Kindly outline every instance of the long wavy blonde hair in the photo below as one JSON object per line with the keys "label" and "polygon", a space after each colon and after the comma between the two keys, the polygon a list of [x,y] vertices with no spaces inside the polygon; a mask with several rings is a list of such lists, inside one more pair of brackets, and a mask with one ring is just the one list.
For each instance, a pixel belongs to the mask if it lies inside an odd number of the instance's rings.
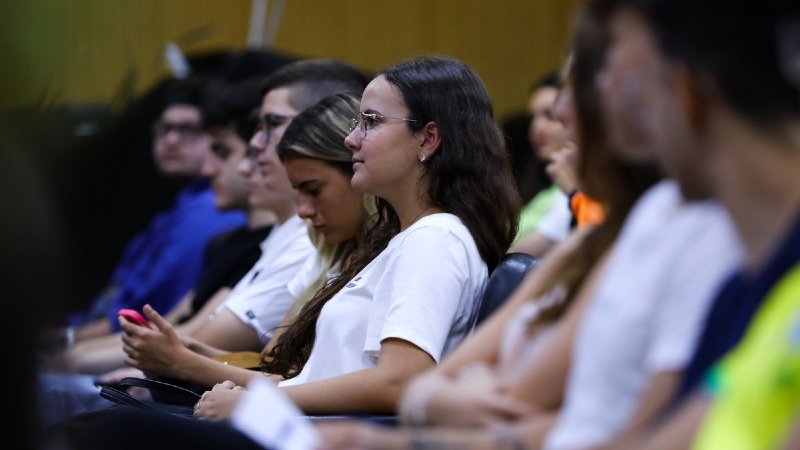
{"label": "long wavy blonde hair", "polygon": [[[336,168],[347,177],[352,177],[352,153],[344,144],[344,139],[349,133],[350,119],[358,114],[361,96],[359,93],[346,92],[329,96],[307,109],[295,118],[285,132],[277,148],[278,155],[282,161],[298,157],[322,160]],[[358,236],[343,242],[334,244],[327,242],[322,234],[316,233],[309,222],[308,229],[310,238],[317,251],[316,266],[319,276],[294,303],[288,313],[295,317],[304,305],[310,300],[326,285],[329,272],[342,264],[352,253],[358,245]],[[364,210],[361,227],[361,235],[374,223],[377,212],[375,196],[365,194],[363,198]]]}

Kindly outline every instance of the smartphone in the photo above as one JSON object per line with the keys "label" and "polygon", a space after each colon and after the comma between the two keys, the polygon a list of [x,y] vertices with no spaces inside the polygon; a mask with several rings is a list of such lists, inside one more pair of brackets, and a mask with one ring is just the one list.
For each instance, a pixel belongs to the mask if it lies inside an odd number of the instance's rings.
{"label": "smartphone", "polygon": [[141,326],[145,326],[150,329],[152,329],[148,323],[137,311],[130,309],[121,309],[117,314],[117,316],[121,316],[134,323]]}

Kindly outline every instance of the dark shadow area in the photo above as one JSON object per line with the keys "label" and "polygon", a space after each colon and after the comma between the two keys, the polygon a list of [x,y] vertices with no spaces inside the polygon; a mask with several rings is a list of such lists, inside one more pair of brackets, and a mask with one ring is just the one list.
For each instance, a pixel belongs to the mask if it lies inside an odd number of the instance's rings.
{"label": "dark shadow area", "polygon": [[[44,109],[33,106],[0,111],[0,206],[3,216],[0,226],[0,237],[3,280],[2,295],[6,320],[2,336],[8,347],[2,379],[6,392],[3,407],[12,414],[7,415],[5,440],[20,449],[40,448],[34,392],[37,344],[41,332],[47,325],[59,321],[65,312],[85,308],[105,284],[129,239],[144,228],[155,213],[167,206],[181,186],[163,179],[156,171],[151,156],[151,127],[164,107],[167,93],[177,80],[169,77],[157,83],[145,93],[122,104],[118,111],[103,105],[67,105]],[[234,82],[260,78],[294,58],[263,52],[229,53],[224,52],[189,57],[194,75],[219,77]]]}
{"label": "dark shadow area", "polygon": [[550,186],[551,182],[545,170],[546,164],[538,159],[528,137],[528,131],[531,121],[531,116],[525,112],[509,115],[501,124],[506,138],[506,143],[509,151],[513,172],[523,204],[527,204],[538,192]]}

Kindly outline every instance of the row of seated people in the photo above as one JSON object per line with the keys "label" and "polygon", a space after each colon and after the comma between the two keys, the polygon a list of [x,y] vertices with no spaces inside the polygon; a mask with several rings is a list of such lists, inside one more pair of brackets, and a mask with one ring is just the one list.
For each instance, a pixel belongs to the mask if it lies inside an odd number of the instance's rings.
{"label": "row of seated people", "polygon": [[[209,89],[201,102],[188,105],[182,92],[173,96],[176,101],[165,109],[157,128],[170,128],[163,136],[156,135],[155,149],[166,139],[177,153],[195,140],[180,128],[209,131],[212,151],[202,170],[205,175],[211,177],[219,206],[233,202],[243,203],[252,219],[250,225],[262,235],[257,263],[233,253],[224,258],[207,251],[206,267],[196,288],[166,317],[187,344],[206,355],[235,350],[257,350],[267,343],[293,303],[307,290],[305,300],[324,284],[327,273],[335,271],[340,261],[352,251],[356,236],[366,219],[366,208],[375,209],[374,199],[362,200],[363,195],[336,191],[331,194],[335,203],[318,211],[306,201],[302,206],[298,201],[314,199],[311,195],[298,195],[277,158],[257,160],[253,150],[264,149],[267,141],[275,144],[297,111],[311,105],[329,92],[361,92],[368,80],[352,66],[332,61],[312,61],[287,67],[273,74],[262,89],[279,93],[277,103],[262,105],[262,96],[245,88],[220,92]],[[44,423],[55,421],[70,411],[93,406],[99,401],[94,384],[99,378],[108,383],[131,374],[128,370],[112,371],[125,365],[126,356],[120,343],[120,333],[108,336],[80,340],[68,350],[46,361],[45,367],[48,371],[92,374],[80,377],[48,373],[43,376],[42,410],[55,412]],[[352,165],[350,152],[340,143],[339,153],[321,159],[339,161],[338,165]],[[256,236],[236,245],[216,245],[236,251],[260,238]],[[316,231],[302,219],[326,223],[325,230]],[[196,115],[187,119],[175,113],[190,109]],[[288,85],[303,85],[287,97]],[[221,271],[229,274],[223,283],[217,274]],[[326,219],[329,207],[338,214]],[[91,395],[75,396],[80,389]],[[249,151],[247,140],[254,139]],[[250,263],[249,271],[240,271]],[[316,188],[304,187],[303,192]]]}
{"label": "row of seated people", "polygon": [[[770,138],[741,92],[712,85],[728,75],[724,68],[703,66],[709,58],[694,59],[681,52],[735,52],[737,58],[758,58],[764,48],[749,53],[719,45],[727,39],[691,40],[706,35],[732,37],[742,29],[713,19],[723,13],[732,21],[759,14],[763,20],[748,32],[771,44],[786,13],[777,6],[751,0],[737,0],[733,6],[691,2],[590,1],[576,27],[575,44],[565,72],[569,81],[561,90],[553,111],[575,142],[579,190],[604,206],[604,221],[576,230],[549,252],[502,307],[471,334],[486,281],[515,240],[518,204],[506,156],[486,92],[476,75],[462,63],[448,58],[425,58],[391,67],[372,80],[362,93],[325,93],[299,107],[290,90],[303,84],[267,85],[260,114],[265,121],[251,142],[266,190],[277,192],[283,179],[299,190],[297,207],[329,244],[340,244],[326,264],[316,262],[304,292],[267,342],[260,365],[266,374],[305,414],[399,413],[404,425],[438,425],[434,428],[389,430],[358,422],[318,425],[329,448],[513,447],[518,448],[776,448],[789,439],[798,405],[796,353],[791,345],[797,308],[790,271],[798,260],[794,223],[797,200],[776,195],[796,188],[798,91],[774,61],[759,68],[784,84],[760,96],[760,107],[782,119],[768,131],[794,139],[775,140],[785,146],[751,145]],[[194,420],[124,407],[98,409],[61,422],[57,431],[76,448],[127,448],[140,443],[118,439],[129,426],[145,430],[157,448],[260,448],[245,433],[223,424],[260,372],[223,364],[207,356],[231,349],[212,349],[181,336],[153,308],[144,308],[154,331],[121,320],[124,362],[153,376],[177,378],[210,388],[194,406]],[[343,218],[359,217],[344,241],[328,227],[340,211]],[[759,173],[777,174],[779,189],[762,189],[747,197],[737,194],[764,183]],[[688,11],[700,15],[692,34],[670,19]],[[670,66],[657,44],[662,41],[694,44],[672,46]],[[687,69],[702,66],[702,84]],[[795,94],[795,103],[780,103],[787,93]],[[702,148],[704,158],[686,158]],[[257,314],[246,309],[244,323]]]}
{"label": "row of seated people", "polygon": [[[352,118],[357,115],[359,94],[349,94],[342,99],[334,98],[330,101],[347,101],[346,107],[338,105],[319,104],[317,110],[308,110],[309,118],[304,116],[296,117],[298,109],[302,109],[303,104],[318,99],[320,95],[317,91],[325,93],[334,89],[346,91],[356,91],[363,90],[363,84],[357,84],[363,76],[357,75],[352,67],[333,62],[322,61],[299,64],[278,71],[268,80],[260,115],[263,123],[251,142],[252,148],[261,150],[260,155],[256,158],[265,187],[273,193],[278,193],[284,203],[297,200],[293,194],[292,184],[299,190],[301,200],[305,198],[306,204],[294,205],[300,216],[311,219],[316,232],[325,237],[325,244],[335,244],[335,248],[328,249],[320,247],[315,260],[309,258],[307,266],[294,276],[298,269],[284,261],[287,257],[283,248],[279,248],[276,255],[267,253],[267,248],[277,235],[274,226],[269,238],[265,241],[262,259],[275,267],[267,267],[259,262],[241,281],[226,300],[223,310],[218,310],[213,321],[209,321],[198,330],[197,340],[193,340],[192,345],[196,350],[202,348],[205,355],[221,350],[214,349],[209,350],[207,346],[216,343],[209,339],[201,339],[203,335],[208,336],[211,330],[217,330],[222,339],[232,340],[235,333],[226,325],[227,319],[241,327],[252,324],[253,328],[245,330],[243,334],[256,339],[255,345],[259,345],[258,337],[266,341],[270,339],[269,334],[277,324],[268,322],[279,316],[274,311],[283,307],[282,318],[289,304],[281,304],[282,300],[299,294],[305,290],[316,294],[319,285],[324,285],[324,279],[334,271],[339,269],[339,264],[343,261],[359,257],[356,251],[355,241],[360,240],[358,234],[377,225],[371,222],[391,221],[384,226],[393,228],[398,225],[391,209],[386,205],[377,204],[374,197],[355,192],[350,186],[350,177],[354,171],[352,150],[345,146],[344,139],[350,131]],[[402,335],[411,334],[408,339],[415,339],[420,344],[415,347],[425,347],[423,366],[432,363],[428,355],[438,358],[441,353],[453,346],[474,326],[478,311],[480,296],[486,281],[488,270],[485,263],[479,262],[479,257],[474,243],[470,245],[458,244],[465,253],[452,253],[452,248],[445,247],[439,262],[433,259],[430,251],[422,252],[418,250],[403,252],[406,257],[424,258],[435,267],[453,265],[452,259],[461,260],[464,256],[469,264],[466,271],[456,274],[460,279],[455,281],[457,286],[466,283],[457,297],[451,296],[451,302],[441,302],[439,311],[435,314],[426,314],[432,322],[428,324],[420,323],[412,331],[401,324],[416,316],[412,311],[404,311],[402,307],[394,314],[399,314],[394,323],[389,323],[373,332],[381,334],[371,337],[377,352],[379,348],[385,355],[385,339],[380,336],[385,333]],[[432,219],[443,220],[445,229],[456,226],[455,230],[443,234],[443,239],[468,242],[464,229],[457,226],[460,222],[448,215],[435,214],[431,219],[423,220],[436,210],[429,204],[421,208],[411,222],[418,223],[417,227],[410,230],[420,234],[438,231],[427,229],[426,223],[430,223]],[[100,359],[104,361],[93,361],[88,365],[82,363],[87,349],[91,359],[97,356],[97,346],[92,343],[76,346],[58,360],[68,360],[66,365],[74,369],[94,369],[99,365],[113,363],[109,361],[108,354],[100,353]],[[286,138],[280,141],[282,146],[289,146],[293,135],[300,135],[294,139],[304,139],[311,142],[296,146],[300,148],[297,158],[289,158],[285,165],[279,162],[274,148],[283,130],[293,117],[293,128],[288,128]],[[503,173],[498,191],[509,198],[505,205],[507,219],[498,222],[504,230],[507,223],[512,221],[515,195],[512,185],[508,184],[507,173]],[[311,180],[302,180],[289,183],[290,178],[294,179],[298,177],[293,175],[294,159],[306,164],[312,159],[320,159],[330,164],[321,164],[326,170],[319,174],[318,167],[299,166],[300,177],[310,170],[319,177],[305,176]],[[490,242],[485,242],[484,252],[494,251],[495,266],[509,246]],[[320,114],[330,114],[334,106],[339,106],[337,121],[319,130]],[[253,280],[269,278],[274,285],[273,290],[254,291],[251,287]],[[500,135],[491,119],[491,104],[487,100],[483,105],[484,121],[493,127],[490,131],[495,133],[495,137]],[[374,281],[384,280],[377,287],[367,285],[367,289],[392,289],[392,285],[386,277],[381,278],[375,277]],[[324,142],[327,146],[320,149],[319,135],[307,136],[299,131],[306,133],[316,130],[320,136],[323,132],[330,134]],[[375,308],[375,318],[369,323],[377,323],[386,313],[388,305],[382,308]],[[229,351],[242,347],[241,343],[227,343],[219,344],[217,339],[216,344]],[[282,213],[290,208],[273,205],[272,209],[278,212],[278,220],[287,220]],[[294,234],[283,240],[292,240],[309,241],[304,229],[298,237]],[[245,173],[254,171],[249,159],[242,163],[241,171]],[[246,379],[254,374],[250,371],[229,376],[227,378]],[[158,370],[135,363],[134,364],[150,373],[166,374],[163,370]],[[364,409],[387,412],[389,407],[379,404]],[[420,264],[392,260],[391,265],[410,265],[421,268]],[[171,366],[167,371],[176,367],[174,363],[178,358],[173,355],[164,359]],[[191,369],[190,373],[203,375],[217,379],[217,375]],[[493,153],[502,152],[503,148],[492,148],[487,146],[487,159]],[[315,156],[320,152],[329,152],[338,147],[338,153],[331,156]],[[452,65],[457,64],[448,60],[432,60],[434,64]],[[182,341],[172,341],[179,344],[177,350],[184,350],[183,343],[195,336],[190,336]],[[117,362],[126,357],[119,357],[120,350],[118,343],[115,348],[109,350],[117,354]],[[362,268],[373,259],[363,256],[359,263]],[[356,127],[365,134],[367,126],[362,117],[362,123]],[[386,237],[384,242],[376,244],[380,250],[389,244]],[[374,211],[378,207],[391,212],[367,213],[368,210]],[[302,106],[294,110],[292,100],[298,100]],[[465,76],[474,77],[474,73],[464,67]],[[287,85],[298,92],[293,96],[286,96],[290,90]],[[141,356],[141,345],[135,344],[137,356]],[[325,376],[325,369],[320,373],[310,375],[317,378]],[[53,383],[53,376],[47,376],[44,384]],[[283,274],[292,274],[293,280],[282,279]],[[342,367],[339,372],[353,371],[352,367]],[[208,358],[200,358],[201,363],[213,363]],[[442,293],[448,291],[446,284],[441,282]],[[75,394],[75,389],[71,386],[66,391],[71,394]],[[427,306],[427,312],[436,312],[434,307]],[[349,265],[348,270],[357,270],[357,265]],[[348,82],[336,83],[337,76]],[[301,287],[293,292],[289,292],[299,283]],[[145,308],[145,314],[151,314],[152,308]],[[251,340],[246,348],[253,349],[254,345]],[[59,408],[46,407],[43,409],[60,411]],[[43,397],[52,396],[51,391],[46,391]],[[425,162],[426,157],[421,155],[419,163]],[[395,400],[390,396],[385,403],[390,403]],[[353,358],[348,364],[355,363],[359,358]],[[232,369],[219,364],[216,368]],[[286,227],[285,223],[280,225],[279,232]],[[393,295],[383,295],[388,301]],[[126,323],[121,321],[121,325],[125,331]],[[323,277],[322,283],[317,282],[318,277]],[[123,339],[127,339],[131,334],[127,332]],[[288,342],[296,343],[302,340],[296,339]],[[433,142],[434,149],[438,146],[439,142]],[[211,385],[199,379],[200,384]],[[378,355],[370,362],[374,365]],[[399,344],[400,349],[409,344]],[[316,152],[309,155],[309,148]],[[363,344],[354,343],[359,349]],[[130,364],[130,352],[126,350]],[[312,364],[304,364],[307,370]],[[413,245],[413,241],[409,241],[406,245]],[[190,357],[199,355],[192,352]],[[484,203],[488,204],[489,200],[483,199]],[[301,322],[293,320],[293,325]],[[431,277],[436,275],[429,270]],[[317,309],[323,304],[318,302]],[[387,236],[396,235],[396,231]],[[505,230],[508,234],[514,230]],[[498,145],[494,140],[491,145]],[[421,351],[414,347],[414,352]],[[396,380],[389,380],[397,385]],[[486,96],[485,89],[481,95]],[[287,178],[287,170],[291,174]],[[367,369],[370,361],[366,361]],[[450,247],[457,243],[451,242]],[[403,314],[409,317],[404,319]],[[393,331],[392,327],[399,328]]]}
{"label": "row of seated people", "polygon": [[577,152],[574,138],[567,127],[556,117],[554,109],[558,95],[563,85],[563,74],[553,73],[547,75],[532,86],[528,100],[527,110],[530,121],[528,129],[529,144],[525,150],[533,149],[532,164],[520,164],[520,169],[528,169],[527,173],[519,174],[535,180],[535,191],[528,193],[520,182],[520,193],[526,202],[521,211],[518,231],[512,250],[541,258],[559,243],[566,239],[571,230],[599,224],[604,218],[604,208],[599,202],[588,197],[578,189]]}

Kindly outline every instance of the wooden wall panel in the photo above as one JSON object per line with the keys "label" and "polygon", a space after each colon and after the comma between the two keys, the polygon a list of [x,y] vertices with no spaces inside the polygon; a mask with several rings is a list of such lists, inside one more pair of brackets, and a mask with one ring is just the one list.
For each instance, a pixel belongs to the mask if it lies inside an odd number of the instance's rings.
{"label": "wooden wall panel", "polygon": [[168,72],[162,56],[165,42],[183,39],[194,30],[208,29],[208,36],[197,42],[188,42],[183,49],[188,53],[224,48],[241,49],[246,39],[250,0],[91,0],[9,0],[0,3],[0,59],[9,70],[0,71],[0,83],[14,88],[0,90],[0,106],[27,104],[43,98],[49,103],[108,102],[126,78],[134,76],[133,88],[139,93]]}
{"label": "wooden wall panel", "polygon": [[[572,15],[581,0],[520,0],[510,1],[460,0],[288,0],[275,45],[275,51],[295,56],[338,58],[373,72],[414,55],[437,53],[459,58],[474,68],[483,79],[501,116],[522,108],[529,85],[546,72],[559,67],[569,40]],[[195,30],[208,30],[208,35],[195,42],[181,41],[184,51],[191,53],[217,49],[243,49],[246,38],[252,0],[6,0],[0,6],[0,57],[11,69],[0,71],[0,85],[13,88],[0,90],[0,106],[29,104],[45,98],[48,104],[109,102],[127,77],[134,91],[140,92],[167,73],[162,54],[165,42],[180,39]]]}

